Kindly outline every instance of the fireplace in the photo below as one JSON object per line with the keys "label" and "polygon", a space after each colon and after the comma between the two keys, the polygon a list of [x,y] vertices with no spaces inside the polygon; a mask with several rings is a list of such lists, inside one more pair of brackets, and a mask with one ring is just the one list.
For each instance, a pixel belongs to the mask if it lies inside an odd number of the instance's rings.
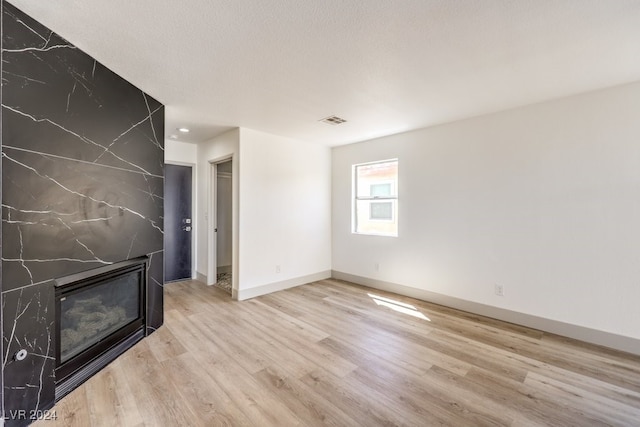
{"label": "fireplace", "polygon": [[55,371],[56,385],[55,395],[58,400],[89,378],[145,336],[145,324],[147,273],[148,257],[141,257],[58,279],[55,282],[56,318],[56,365]]}

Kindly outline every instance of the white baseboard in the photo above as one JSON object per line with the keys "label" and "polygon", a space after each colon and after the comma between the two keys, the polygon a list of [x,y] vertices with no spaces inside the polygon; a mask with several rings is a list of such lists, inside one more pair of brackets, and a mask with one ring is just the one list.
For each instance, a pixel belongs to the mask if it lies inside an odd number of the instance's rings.
{"label": "white baseboard", "polygon": [[640,356],[640,340],[633,338],[540,317],[478,303],[420,289],[398,284],[336,271],[332,271],[333,278],[422,300],[468,312],[508,322],[599,345],[634,354]]}
{"label": "white baseboard", "polygon": [[206,284],[207,282],[207,276],[197,271],[196,272],[195,280]]}
{"label": "white baseboard", "polygon": [[232,297],[240,301],[256,297],[278,291],[310,283],[315,281],[327,279],[332,277],[332,272],[328,270],[322,272],[281,281],[247,289],[233,290]]}

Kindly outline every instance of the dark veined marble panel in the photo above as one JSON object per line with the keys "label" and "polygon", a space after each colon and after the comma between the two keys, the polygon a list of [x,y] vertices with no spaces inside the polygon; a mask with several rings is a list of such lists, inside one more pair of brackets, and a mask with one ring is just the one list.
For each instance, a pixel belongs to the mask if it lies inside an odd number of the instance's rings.
{"label": "dark veined marble panel", "polygon": [[5,291],[159,251],[163,248],[162,214],[163,210],[163,178],[122,170],[3,147],[2,157],[4,176],[2,184],[3,190],[3,287]]}
{"label": "dark veined marble panel", "polygon": [[4,118],[10,125],[3,128],[3,145],[25,149],[105,165],[113,166],[152,175],[163,176],[164,150],[164,109],[160,103],[120,77],[74,46],[5,2],[3,25],[2,113]]}
{"label": "dark veined marble panel", "polygon": [[164,251],[160,251],[149,255],[148,269],[147,308],[147,334],[151,333],[160,327],[163,323],[164,301],[163,294],[164,290],[163,286],[164,282]]}
{"label": "dark veined marble panel", "polygon": [[[31,422],[29,418],[33,410],[51,408],[55,399],[54,367],[55,363],[54,302],[54,289],[52,283],[44,283],[36,286],[31,286],[3,294],[4,307],[3,312],[5,330],[3,337],[3,354],[4,388],[6,425],[25,425]],[[15,355],[20,350],[26,350],[27,354],[25,360],[16,360]]]}
{"label": "dark veined marble panel", "polygon": [[[149,334],[163,323],[163,254],[164,108],[162,104],[105,67],[87,54],[6,2],[0,0],[2,7],[2,86],[1,90],[2,200],[2,318],[3,394],[5,425],[25,425],[31,422],[20,413],[51,408],[55,396],[54,296],[53,279],[144,255],[149,255],[146,322]],[[28,357],[18,362],[13,356],[20,349],[27,350]]]}

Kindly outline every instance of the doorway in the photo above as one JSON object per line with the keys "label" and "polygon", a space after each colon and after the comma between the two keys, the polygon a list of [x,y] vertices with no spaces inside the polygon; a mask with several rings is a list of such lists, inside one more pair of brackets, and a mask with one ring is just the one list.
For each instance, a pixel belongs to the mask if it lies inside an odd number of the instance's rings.
{"label": "doorway", "polygon": [[215,285],[220,288],[231,294],[232,293],[233,273],[232,263],[233,255],[233,238],[232,234],[233,226],[232,217],[233,213],[232,206],[233,189],[232,160],[230,159],[215,164],[214,170],[215,174],[214,194],[215,198],[214,206],[215,224],[214,228],[215,246],[215,270],[216,280]]}
{"label": "doorway", "polygon": [[164,213],[165,262],[164,260],[165,282],[184,280],[192,278],[192,182],[192,166],[165,164]]}

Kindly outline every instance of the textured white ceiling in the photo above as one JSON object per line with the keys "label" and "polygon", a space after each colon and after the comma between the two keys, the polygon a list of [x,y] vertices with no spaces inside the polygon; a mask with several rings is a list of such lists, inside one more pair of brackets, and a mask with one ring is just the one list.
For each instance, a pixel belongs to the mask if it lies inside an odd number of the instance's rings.
{"label": "textured white ceiling", "polygon": [[[188,136],[179,135],[180,140],[200,142],[236,125],[331,146],[349,143],[633,81],[640,80],[640,0],[175,0],[10,0],[14,4],[167,105],[167,137],[182,125],[194,129]],[[332,114],[349,120],[335,127],[317,121]]]}

